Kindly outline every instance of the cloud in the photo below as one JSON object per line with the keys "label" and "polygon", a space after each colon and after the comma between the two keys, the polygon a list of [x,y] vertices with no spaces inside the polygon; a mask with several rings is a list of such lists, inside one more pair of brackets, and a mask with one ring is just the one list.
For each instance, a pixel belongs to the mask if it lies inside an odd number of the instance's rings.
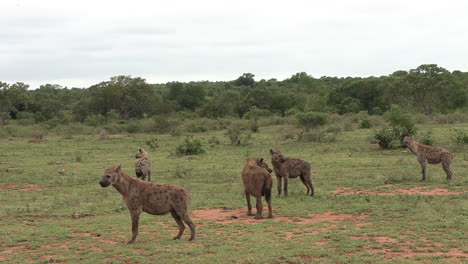
{"label": "cloud", "polygon": [[436,1],[341,1],[335,0],[323,2],[305,1],[216,1],[212,0],[190,1],[84,1],[74,2],[45,0],[41,1],[17,0],[0,3],[0,75],[1,81],[35,83],[61,81],[63,86],[92,85],[96,80],[103,81],[114,75],[123,74],[142,77],[154,82],[161,82],[191,78],[217,80],[233,79],[245,72],[252,72],[259,78],[285,78],[295,73],[304,71],[316,77],[323,75],[340,76],[363,76],[389,74],[396,70],[414,68],[423,63],[436,63],[449,69],[468,70],[468,53],[464,46],[468,41],[468,37],[464,32],[468,26],[468,20],[464,12],[468,7],[468,3],[452,0],[443,3]]}

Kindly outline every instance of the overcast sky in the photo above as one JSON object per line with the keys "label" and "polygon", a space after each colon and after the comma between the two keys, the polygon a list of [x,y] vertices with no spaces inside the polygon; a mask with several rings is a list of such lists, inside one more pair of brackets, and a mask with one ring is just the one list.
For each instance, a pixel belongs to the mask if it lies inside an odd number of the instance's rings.
{"label": "overcast sky", "polygon": [[408,70],[427,63],[434,63],[451,71],[455,70],[468,71],[468,1],[461,0],[429,1],[378,1],[374,0],[280,1],[224,1],[220,0],[122,1],[0,0],[0,81],[11,83],[18,81],[28,83],[33,89],[42,84],[51,83],[69,87],[87,87],[118,75],[128,75],[145,78],[149,83],[162,83],[170,81],[232,80],[247,72],[255,74],[255,80],[274,78],[282,80],[298,72],[306,72],[314,77],[327,76],[376,76],[387,75],[397,70]]}

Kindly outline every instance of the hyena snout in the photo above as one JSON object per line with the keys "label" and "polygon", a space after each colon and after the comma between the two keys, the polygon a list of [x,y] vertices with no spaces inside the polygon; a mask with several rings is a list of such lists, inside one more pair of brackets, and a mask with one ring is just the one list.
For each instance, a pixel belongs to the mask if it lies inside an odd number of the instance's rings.
{"label": "hyena snout", "polygon": [[109,176],[104,176],[100,182],[99,180],[99,184],[102,186],[100,187],[106,187],[110,185],[111,183],[111,177]]}

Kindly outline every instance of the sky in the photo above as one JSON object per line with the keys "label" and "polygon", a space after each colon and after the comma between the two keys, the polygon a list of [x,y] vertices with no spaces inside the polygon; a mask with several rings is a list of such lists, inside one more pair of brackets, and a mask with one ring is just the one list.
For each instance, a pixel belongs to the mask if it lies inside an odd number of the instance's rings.
{"label": "sky", "polygon": [[146,79],[150,83],[163,83],[171,81],[226,81],[235,79],[244,73],[254,73],[256,80],[274,78],[282,80],[298,72],[306,72],[313,77],[330,76],[376,76],[387,75],[399,70],[411,70],[422,64],[434,63],[451,71],[455,70],[468,71],[468,0],[422,1],[330,0],[324,1],[276,0],[264,1],[182,0],[124,1],[82,0],[78,1],[48,0],[0,0],[0,81],[9,83],[22,82],[29,84],[33,89],[47,83],[58,84],[64,87],[88,87],[118,75],[129,75]]}

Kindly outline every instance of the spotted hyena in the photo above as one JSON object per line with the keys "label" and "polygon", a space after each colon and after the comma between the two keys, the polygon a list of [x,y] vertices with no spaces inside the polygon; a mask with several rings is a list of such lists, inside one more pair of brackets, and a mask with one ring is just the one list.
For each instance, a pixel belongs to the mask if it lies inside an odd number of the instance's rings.
{"label": "spotted hyena", "polygon": [[256,207],[257,211],[256,214],[255,219],[261,219],[263,210],[262,197],[263,195],[268,204],[268,209],[269,213],[268,218],[273,218],[271,200],[271,194],[273,182],[271,175],[272,170],[268,167],[263,158],[250,158],[247,159],[242,172],[242,179],[247,202],[248,212],[248,216],[252,215],[251,211],[252,209],[250,198],[250,194],[256,198]]}
{"label": "spotted hyena", "polygon": [[436,164],[441,163],[443,168],[447,175],[447,180],[450,180],[452,176],[452,173],[449,167],[452,161],[453,157],[452,153],[447,150],[443,148],[429,146],[416,142],[413,137],[408,136],[403,139],[403,147],[408,147],[412,153],[416,155],[417,159],[420,164],[422,168],[422,181],[426,180],[426,164]]}
{"label": "spotted hyena", "polygon": [[300,177],[302,183],[306,186],[307,190],[307,195],[314,196],[314,187],[312,182],[311,169],[311,165],[307,162],[303,160],[292,158],[285,157],[282,152],[278,150],[274,150],[270,149],[271,160],[275,174],[277,178],[278,195],[281,195],[282,179],[284,182],[284,196],[287,197],[288,195],[288,178],[293,178]]}
{"label": "spotted hyena", "polygon": [[154,215],[161,215],[170,213],[179,227],[179,234],[173,239],[180,239],[185,229],[184,221],[188,225],[191,231],[191,236],[189,240],[195,240],[195,226],[189,215],[189,205],[190,197],[188,192],[183,188],[178,186],[167,184],[155,184],[137,179],[124,172],[120,166],[106,169],[99,184],[103,187],[111,185],[122,195],[131,217],[132,225],[132,237],[128,244],[134,243],[138,234],[139,219],[142,211]]}
{"label": "spotted hyena", "polygon": [[151,161],[149,157],[148,152],[145,150],[140,148],[138,151],[135,155],[135,157],[137,160],[135,164],[135,173],[137,177],[143,180],[145,180],[147,176],[148,177],[148,181],[151,181]]}

